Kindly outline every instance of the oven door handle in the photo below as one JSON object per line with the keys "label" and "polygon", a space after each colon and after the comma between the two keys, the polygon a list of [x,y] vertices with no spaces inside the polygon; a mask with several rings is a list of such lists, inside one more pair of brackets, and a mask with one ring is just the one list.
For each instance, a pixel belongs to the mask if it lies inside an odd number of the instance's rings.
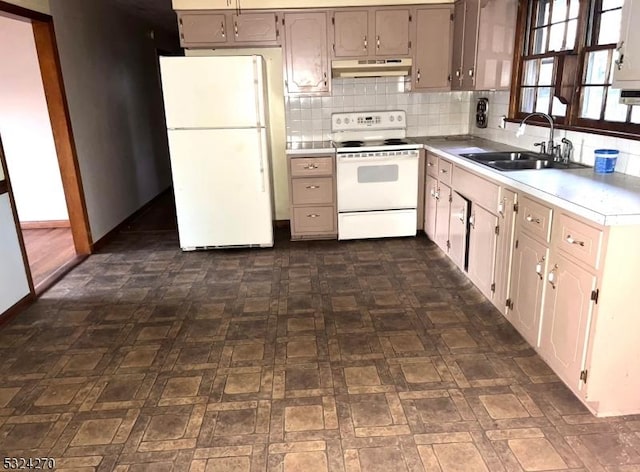
{"label": "oven door handle", "polygon": [[418,154],[414,155],[386,156],[350,157],[346,157],[338,155],[337,158],[337,162],[341,164],[358,163],[367,163],[373,165],[393,164],[399,161],[414,161],[418,160]]}

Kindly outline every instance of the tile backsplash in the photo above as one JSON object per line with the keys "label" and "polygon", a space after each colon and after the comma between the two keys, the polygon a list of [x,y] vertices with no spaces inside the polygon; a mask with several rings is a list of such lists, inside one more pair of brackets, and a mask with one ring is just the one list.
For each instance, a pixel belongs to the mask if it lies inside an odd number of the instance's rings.
{"label": "tile backsplash", "polygon": [[[516,137],[518,123],[507,123],[505,130],[499,127],[501,117],[508,115],[509,92],[475,92],[470,101],[470,133],[491,140],[523,148],[534,150],[534,143],[548,140],[549,129],[545,127],[531,126],[528,121],[525,133],[522,137]],[[616,166],[616,172],[627,174],[640,177],[640,141],[604,136],[596,134],[561,130],[555,130],[554,139],[558,144],[563,137],[572,141],[574,148],[574,155],[572,160],[593,166],[595,160],[594,153],[595,149],[616,149],[620,152]],[[472,122],[475,118],[475,100],[480,97],[487,97],[489,101],[489,118],[487,128],[483,129],[476,128]]]}
{"label": "tile backsplash", "polygon": [[410,82],[408,78],[398,77],[378,78],[337,78],[332,80],[332,97],[299,97],[291,95],[286,97],[287,140],[294,142],[327,139],[331,131],[331,114],[337,112],[403,109],[407,114],[408,136],[456,135],[469,133],[469,117],[472,92],[437,92],[425,93],[409,92]]}

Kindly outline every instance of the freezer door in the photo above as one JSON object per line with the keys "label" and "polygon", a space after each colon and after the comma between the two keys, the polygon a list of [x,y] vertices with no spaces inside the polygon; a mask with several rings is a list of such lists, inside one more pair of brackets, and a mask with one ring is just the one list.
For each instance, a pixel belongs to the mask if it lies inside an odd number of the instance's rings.
{"label": "freezer door", "polygon": [[167,129],[204,128],[237,128],[266,126],[265,80],[265,68],[262,56],[188,57],[161,57],[160,60]]}
{"label": "freezer door", "polygon": [[184,250],[207,247],[259,245],[265,247],[273,246],[272,205],[266,129],[252,129],[220,130],[189,130],[169,131],[169,140],[180,244]]}

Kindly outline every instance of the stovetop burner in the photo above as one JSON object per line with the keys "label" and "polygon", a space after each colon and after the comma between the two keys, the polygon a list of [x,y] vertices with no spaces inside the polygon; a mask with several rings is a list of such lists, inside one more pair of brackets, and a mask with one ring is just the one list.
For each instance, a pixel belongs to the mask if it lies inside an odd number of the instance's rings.
{"label": "stovetop burner", "polygon": [[361,147],[365,144],[364,143],[363,141],[355,140],[348,140],[350,141],[345,141],[340,143],[340,147]]}
{"label": "stovetop burner", "polygon": [[390,139],[385,139],[384,141],[384,145],[402,145],[407,144],[409,143],[405,140],[397,138],[392,138]]}

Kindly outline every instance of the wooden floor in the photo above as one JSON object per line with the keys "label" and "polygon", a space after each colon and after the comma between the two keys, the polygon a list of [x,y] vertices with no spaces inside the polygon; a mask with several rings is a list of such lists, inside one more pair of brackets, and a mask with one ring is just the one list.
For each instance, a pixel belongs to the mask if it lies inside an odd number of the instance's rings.
{"label": "wooden floor", "polygon": [[53,274],[76,256],[71,230],[70,228],[52,228],[50,229],[23,229],[22,231],[34,285],[37,291],[39,285],[44,282]]}

